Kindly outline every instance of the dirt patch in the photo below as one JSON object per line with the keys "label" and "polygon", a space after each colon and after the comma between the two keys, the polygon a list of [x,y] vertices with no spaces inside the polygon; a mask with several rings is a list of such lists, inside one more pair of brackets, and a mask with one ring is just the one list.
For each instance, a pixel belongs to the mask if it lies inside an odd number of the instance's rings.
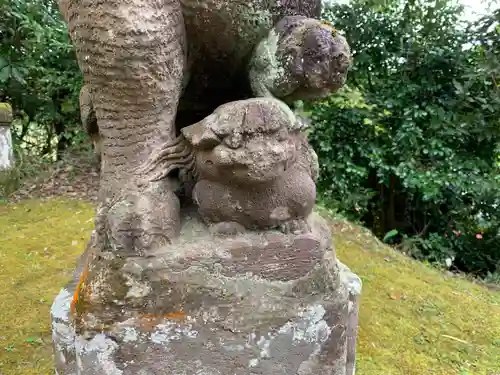
{"label": "dirt patch", "polygon": [[49,199],[57,197],[65,197],[92,202],[97,201],[99,185],[99,166],[91,154],[73,151],[69,153],[60,161],[51,165],[47,165],[39,174],[22,182],[20,188],[9,197],[8,202],[18,202],[30,199]]}

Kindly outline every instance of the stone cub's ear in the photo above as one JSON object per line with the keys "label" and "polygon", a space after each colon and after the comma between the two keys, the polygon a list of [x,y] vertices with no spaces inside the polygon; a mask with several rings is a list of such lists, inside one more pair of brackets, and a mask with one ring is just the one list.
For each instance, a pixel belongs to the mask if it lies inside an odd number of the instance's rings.
{"label": "stone cub's ear", "polygon": [[181,132],[184,137],[194,148],[201,149],[211,149],[220,144],[222,142],[219,138],[210,128],[207,124],[206,119],[199,122],[181,129]]}

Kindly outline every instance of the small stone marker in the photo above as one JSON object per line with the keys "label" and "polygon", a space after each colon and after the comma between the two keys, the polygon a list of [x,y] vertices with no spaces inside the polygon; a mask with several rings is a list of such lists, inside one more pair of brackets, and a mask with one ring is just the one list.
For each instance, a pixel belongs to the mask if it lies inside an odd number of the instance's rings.
{"label": "small stone marker", "polygon": [[14,160],[12,138],[11,134],[10,127],[12,120],[12,110],[10,105],[6,103],[0,103],[0,170],[4,170],[12,168],[14,164]]}

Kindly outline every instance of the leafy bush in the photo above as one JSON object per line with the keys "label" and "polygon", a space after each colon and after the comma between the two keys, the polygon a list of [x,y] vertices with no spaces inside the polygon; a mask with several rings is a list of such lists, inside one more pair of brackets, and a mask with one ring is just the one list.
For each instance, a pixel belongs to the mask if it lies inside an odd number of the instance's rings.
{"label": "leafy bush", "polygon": [[391,241],[395,241],[416,257],[441,262],[454,258],[455,267],[482,275],[500,269],[500,214],[498,210],[500,187],[498,160],[500,140],[500,91],[496,82],[500,72],[498,55],[500,35],[492,17],[482,19],[478,24],[465,26],[459,22],[460,9],[444,3],[429,3],[425,1],[403,1],[377,9],[365,2],[331,6],[324,15],[345,33],[354,52],[355,64],[349,79],[349,86],[336,95],[312,106],[313,130],[310,139],[319,156],[322,174],[318,186],[328,200],[352,217],[360,219],[381,238],[391,232]]}
{"label": "leafy bush", "polygon": [[0,101],[6,101],[12,104],[17,122],[13,129],[14,142],[32,153],[45,155],[60,154],[80,134],[78,97],[82,79],[69,37],[55,0],[5,0],[0,8]]}

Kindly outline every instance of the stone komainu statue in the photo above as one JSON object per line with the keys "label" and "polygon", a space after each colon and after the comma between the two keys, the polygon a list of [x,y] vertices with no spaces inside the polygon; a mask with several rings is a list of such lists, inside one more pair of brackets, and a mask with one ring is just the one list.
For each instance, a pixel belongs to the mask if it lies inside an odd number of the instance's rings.
{"label": "stone komainu statue", "polygon": [[[52,312],[56,365],[59,374],[250,374],[353,375],[359,279],[337,261],[327,223],[312,212],[316,196],[317,158],[303,132],[305,124],[290,108],[296,100],[322,98],[343,86],[352,57],[347,42],[331,24],[318,20],[322,8],[318,0],[59,0],[85,81],[80,98],[83,125],[101,151],[100,205],[97,210],[95,231],[71,283],[57,296]],[[179,193],[189,185],[193,203]]]}

